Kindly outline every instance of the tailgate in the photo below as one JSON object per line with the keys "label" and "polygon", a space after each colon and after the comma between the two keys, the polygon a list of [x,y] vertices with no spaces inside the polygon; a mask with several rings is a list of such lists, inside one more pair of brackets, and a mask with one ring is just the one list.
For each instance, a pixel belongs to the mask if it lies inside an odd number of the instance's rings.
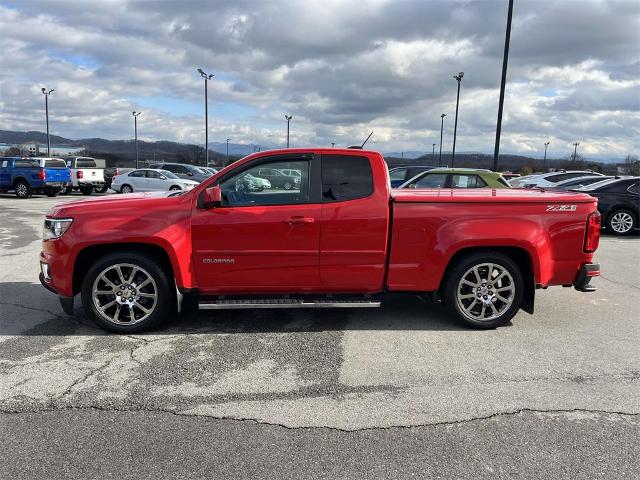
{"label": "tailgate", "polygon": [[81,169],[83,173],[83,176],[82,180],[87,181],[97,181],[102,182],[104,181],[104,177],[103,170],[101,169]]}
{"label": "tailgate", "polygon": [[45,179],[47,183],[54,182],[58,182],[65,183],[70,181],[70,176],[68,168],[45,168]]}

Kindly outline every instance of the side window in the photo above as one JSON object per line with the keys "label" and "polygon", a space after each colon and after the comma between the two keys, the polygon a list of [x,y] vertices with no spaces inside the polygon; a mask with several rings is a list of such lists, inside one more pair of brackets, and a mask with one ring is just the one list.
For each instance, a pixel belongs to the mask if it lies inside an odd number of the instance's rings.
{"label": "side window", "polygon": [[407,169],[403,168],[401,168],[390,172],[390,179],[393,181],[400,180],[404,180],[407,172]]}
{"label": "side window", "polygon": [[426,174],[421,178],[415,182],[410,185],[411,188],[416,188],[420,189],[425,188],[444,188],[447,178],[447,174],[443,173],[435,173],[433,174]]}
{"label": "side window", "polygon": [[14,166],[17,168],[35,168],[39,166],[38,162],[34,160],[19,159],[21,160],[15,160]]}
{"label": "side window", "polygon": [[488,186],[478,175],[470,174],[453,174],[452,177],[452,188],[478,188]]}
{"label": "side window", "polygon": [[146,173],[147,178],[158,179],[162,178],[161,177],[159,172],[151,170],[147,170]]}
{"label": "side window", "polygon": [[309,203],[309,160],[292,160],[290,161],[278,161],[270,162],[269,166],[275,169],[286,168],[294,168],[301,171],[300,181],[290,182],[275,182],[273,178],[269,179],[263,177],[265,170],[272,170],[263,168],[258,165],[247,169],[224,179],[220,184],[222,192],[222,206],[256,206],[279,205],[289,205]]}
{"label": "side window", "polygon": [[145,173],[144,170],[137,170],[132,172],[127,176],[134,177],[145,177]]}
{"label": "side window", "polygon": [[373,177],[369,160],[366,156],[337,155],[322,155],[322,193],[324,202],[343,201],[367,197],[373,193]]}

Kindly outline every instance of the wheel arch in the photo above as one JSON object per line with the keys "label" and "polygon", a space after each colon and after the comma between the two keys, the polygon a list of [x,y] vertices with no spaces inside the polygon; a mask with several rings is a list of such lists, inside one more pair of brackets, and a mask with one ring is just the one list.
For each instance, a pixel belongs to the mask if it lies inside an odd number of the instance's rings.
{"label": "wheel arch", "polygon": [[128,252],[145,255],[159,262],[166,271],[170,278],[176,279],[176,273],[169,255],[165,249],[158,245],[146,243],[109,243],[89,246],[81,250],[77,255],[74,263],[73,274],[73,282],[72,286],[74,295],[80,292],[83,279],[86,275],[94,262],[95,259],[101,258],[105,255],[113,253],[126,253]]}
{"label": "wheel arch", "polygon": [[523,294],[523,302],[521,308],[528,313],[533,314],[534,310],[535,288],[535,283],[533,261],[529,252],[524,248],[518,247],[496,246],[484,246],[480,247],[468,247],[462,248],[454,253],[450,258],[446,266],[444,274],[441,280],[438,292],[441,297],[443,289],[454,266],[464,257],[472,254],[497,252],[505,255],[515,262],[522,274],[525,287]]}

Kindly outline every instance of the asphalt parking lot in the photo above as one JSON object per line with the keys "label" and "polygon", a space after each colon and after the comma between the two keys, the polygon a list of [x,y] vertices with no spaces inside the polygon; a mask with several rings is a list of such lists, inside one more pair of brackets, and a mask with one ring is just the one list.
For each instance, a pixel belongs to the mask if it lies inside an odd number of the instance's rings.
{"label": "asphalt parking lot", "polygon": [[156,332],[121,337],[96,329],[85,317],[76,298],[76,317],[64,315],[55,296],[37,283],[42,218],[50,206],[83,196],[19,200],[2,194],[0,210],[0,478],[250,478],[594,478],[640,478],[640,238],[603,236],[597,257],[604,275],[593,282],[599,289],[590,295],[559,287],[537,292],[535,316],[520,312],[508,326],[492,331],[469,331],[452,322],[440,306],[409,296],[395,296],[379,310],[196,312],[173,319]]}

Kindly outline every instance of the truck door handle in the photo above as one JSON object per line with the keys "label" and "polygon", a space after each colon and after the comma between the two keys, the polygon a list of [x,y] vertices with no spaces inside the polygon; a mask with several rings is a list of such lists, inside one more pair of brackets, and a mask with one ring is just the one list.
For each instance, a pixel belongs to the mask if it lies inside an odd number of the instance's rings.
{"label": "truck door handle", "polygon": [[311,217],[294,216],[285,221],[285,222],[291,225],[300,225],[305,224],[314,223],[315,219]]}

